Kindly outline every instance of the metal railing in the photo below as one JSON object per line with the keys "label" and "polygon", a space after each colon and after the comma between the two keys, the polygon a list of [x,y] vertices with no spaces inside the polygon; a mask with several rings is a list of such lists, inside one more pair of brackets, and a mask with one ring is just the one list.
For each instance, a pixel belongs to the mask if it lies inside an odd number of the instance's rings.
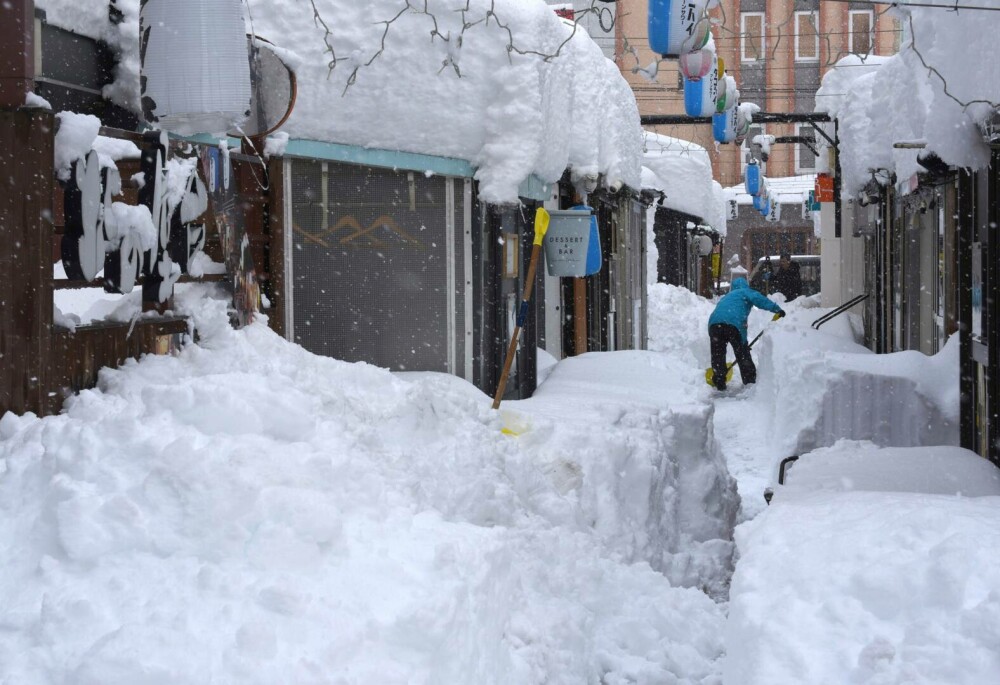
{"label": "metal railing", "polygon": [[[799,460],[800,456],[791,456],[782,460],[779,465],[778,484],[783,486],[784,484],[786,473],[791,464]],[[769,487],[764,490],[764,498],[767,504],[770,505],[774,492],[772,488]]]}
{"label": "metal railing", "polygon": [[822,325],[853,307],[869,297],[868,292],[855,297],[828,313],[820,317],[811,324],[814,329],[818,330]]}

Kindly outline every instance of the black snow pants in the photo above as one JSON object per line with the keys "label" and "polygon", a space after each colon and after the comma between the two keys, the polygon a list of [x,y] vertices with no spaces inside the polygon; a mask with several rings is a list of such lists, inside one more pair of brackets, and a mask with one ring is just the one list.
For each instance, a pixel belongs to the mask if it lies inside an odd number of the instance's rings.
{"label": "black snow pants", "polygon": [[756,368],[752,360],[749,346],[743,340],[738,328],[729,324],[714,324],[709,327],[714,386],[720,390],[726,388],[726,358],[727,344],[733,347],[742,380],[745,385],[756,383]]}

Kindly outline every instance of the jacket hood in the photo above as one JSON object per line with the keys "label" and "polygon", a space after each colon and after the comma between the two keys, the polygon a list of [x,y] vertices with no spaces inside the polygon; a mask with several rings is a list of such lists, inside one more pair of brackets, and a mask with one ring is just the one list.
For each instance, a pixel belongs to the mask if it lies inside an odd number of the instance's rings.
{"label": "jacket hood", "polygon": [[742,277],[738,277],[732,281],[731,288],[733,290],[743,288],[748,288],[748,283],[746,279]]}

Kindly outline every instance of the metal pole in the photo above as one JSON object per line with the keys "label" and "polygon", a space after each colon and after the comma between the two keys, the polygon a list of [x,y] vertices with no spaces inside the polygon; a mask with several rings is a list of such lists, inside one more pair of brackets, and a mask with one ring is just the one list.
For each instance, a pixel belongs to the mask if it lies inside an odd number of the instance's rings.
{"label": "metal pole", "polygon": [[842,184],[842,174],[839,151],[839,122],[834,119],[835,161],[834,189],[835,203],[835,238],[842,238],[842,202],[841,198]]}
{"label": "metal pole", "polygon": [[583,278],[574,278],[573,284],[574,302],[574,355],[585,354],[588,350],[588,331],[586,285],[586,280]]}

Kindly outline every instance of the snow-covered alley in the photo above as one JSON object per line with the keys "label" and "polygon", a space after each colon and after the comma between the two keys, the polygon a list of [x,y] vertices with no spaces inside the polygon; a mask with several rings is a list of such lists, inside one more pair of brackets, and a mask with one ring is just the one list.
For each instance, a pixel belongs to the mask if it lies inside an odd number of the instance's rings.
{"label": "snow-covered alley", "polygon": [[[989,682],[1000,664],[1000,562],[994,553],[1000,488],[994,467],[957,449],[879,449],[869,438],[889,445],[883,424],[825,419],[827,398],[850,387],[865,416],[877,400],[886,419],[940,426],[927,440],[948,435],[948,388],[928,381],[954,358],[883,358],[875,369],[845,322],[837,333],[807,332],[818,310],[792,305],[780,323],[755,314],[751,327],[771,326],[759,347],[760,385],[718,396],[703,382],[709,302],[676,287],[653,286],[651,352],[592,353],[551,367],[534,398],[489,410],[489,399],[463,381],[439,374],[397,374],[312,356],[256,324],[240,333],[228,328],[224,301],[184,295],[204,338],[175,357],[152,357],[103,374],[100,388],[71,400],[64,415],[43,419],[7,415],[0,423],[0,530],[3,676],[10,683],[260,682],[559,683]],[[782,454],[833,445],[797,466],[766,512],[761,494]],[[906,386],[898,394],[857,391],[872,384]],[[914,392],[927,401],[895,403],[897,396]],[[796,406],[775,403],[777,386]]]}
{"label": "snow-covered alley", "polygon": [[[0,3],[0,685],[995,685],[1000,682],[1000,238],[1000,7],[992,0],[207,0],[5,0]],[[709,320],[727,293],[755,303],[745,338],[734,314],[723,332],[734,345],[752,338],[757,382],[711,386]]]}

